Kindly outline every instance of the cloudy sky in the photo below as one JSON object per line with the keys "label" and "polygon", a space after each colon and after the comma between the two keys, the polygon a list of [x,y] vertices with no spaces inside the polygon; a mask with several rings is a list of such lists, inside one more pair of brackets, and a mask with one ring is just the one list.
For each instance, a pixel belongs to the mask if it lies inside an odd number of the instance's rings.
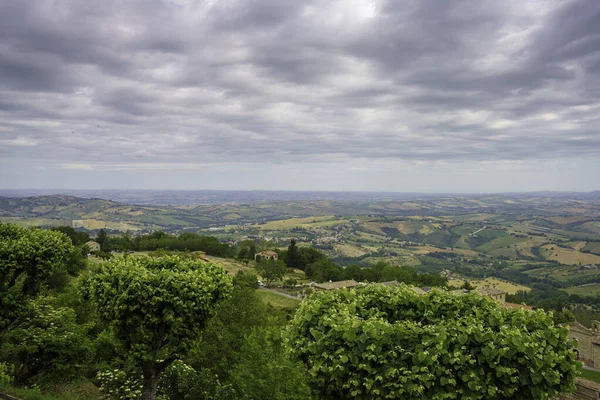
{"label": "cloudy sky", "polygon": [[89,188],[336,190],[467,192],[600,189],[600,1],[596,0],[340,0],[1,0],[0,5],[0,188]]}

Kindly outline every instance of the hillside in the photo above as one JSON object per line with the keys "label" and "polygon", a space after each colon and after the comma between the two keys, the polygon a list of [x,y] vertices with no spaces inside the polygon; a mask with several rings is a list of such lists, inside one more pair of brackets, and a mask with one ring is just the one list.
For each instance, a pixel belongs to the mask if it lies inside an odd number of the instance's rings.
{"label": "hillside", "polygon": [[[80,230],[96,232],[101,228],[114,233],[129,232],[135,235],[160,230],[172,233],[187,231],[203,233],[231,243],[246,239],[267,241],[284,248],[292,237],[298,239],[300,245],[310,245],[325,252],[341,265],[368,265],[383,261],[431,272],[447,270],[456,275],[475,278],[498,276],[522,284],[552,280],[566,287],[600,282],[600,272],[596,272],[596,265],[600,265],[600,201],[595,194],[534,194],[459,196],[424,196],[412,195],[404,199],[389,199],[342,201],[338,198],[297,201],[257,201],[254,194],[249,202],[197,204],[190,203],[167,206],[128,204],[96,198],[85,198],[68,195],[54,195],[27,197],[0,197],[0,221],[31,225],[51,226],[68,225]],[[571,289],[575,293],[587,294],[582,290]],[[234,199],[243,199],[239,191]]]}

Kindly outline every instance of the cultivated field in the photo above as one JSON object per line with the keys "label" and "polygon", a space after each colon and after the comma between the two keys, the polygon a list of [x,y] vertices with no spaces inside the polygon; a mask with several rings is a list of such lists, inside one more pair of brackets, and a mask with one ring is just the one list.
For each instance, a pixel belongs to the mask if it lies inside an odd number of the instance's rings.
{"label": "cultivated field", "polygon": [[600,264],[600,256],[592,254],[579,252],[573,249],[561,247],[555,245],[549,244],[541,247],[540,250],[542,256],[549,260],[553,260],[558,261],[563,264]]}
{"label": "cultivated field", "polygon": [[[514,294],[518,291],[528,291],[532,290],[529,287],[509,282],[495,278],[488,278],[484,280],[469,280],[470,283],[477,288],[490,287],[497,287],[498,289],[506,291],[509,294]],[[449,284],[453,286],[460,286],[465,282],[462,280],[450,280]]]}
{"label": "cultivated field", "polygon": [[347,244],[335,244],[334,249],[342,254],[342,255],[350,257],[359,257],[366,254],[370,253],[372,250],[367,249],[362,247],[359,247],[355,245]]}
{"label": "cultivated field", "polygon": [[292,218],[275,221],[270,221],[266,223],[254,225],[253,227],[263,230],[270,230],[274,231],[291,229],[296,227],[309,228],[337,225],[341,225],[349,221],[346,220],[336,219],[334,216],[314,216],[316,217],[296,218]]}
{"label": "cultivated field", "polygon": [[572,294],[577,294],[583,296],[595,296],[600,294],[600,283],[585,284],[587,285],[576,286],[564,289],[567,293]]}

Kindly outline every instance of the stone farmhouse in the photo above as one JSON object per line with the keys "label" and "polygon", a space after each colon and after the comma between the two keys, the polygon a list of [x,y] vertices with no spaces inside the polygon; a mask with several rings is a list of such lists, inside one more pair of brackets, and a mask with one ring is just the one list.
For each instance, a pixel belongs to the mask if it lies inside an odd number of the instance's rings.
{"label": "stone farmhouse", "polygon": [[262,259],[267,259],[278,260],[278,253],[274,252],[276,251],[269,250],[265,250],[267,251],[262,251],[256,254],[255,255],[255,259],[256,261],[259,257]]}
{"label": "stone farmhouse", "polygon": [[476,292],[483,296],[486,296],[491,298],[501,303],[505,303],[506,292],[495,287],[487,287],[485,288],[481,288],[476,290]]}
{"label": "stone farmhouse", "polygon": [[87,242],[86,243],[91,253],[92,252],[100,251],[101,249],[101,248],[100,244],[94,241],[91,240]]}

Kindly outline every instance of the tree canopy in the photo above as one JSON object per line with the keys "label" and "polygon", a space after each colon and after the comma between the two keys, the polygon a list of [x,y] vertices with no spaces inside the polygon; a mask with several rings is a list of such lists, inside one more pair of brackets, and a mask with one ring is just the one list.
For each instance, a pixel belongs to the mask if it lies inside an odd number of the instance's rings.
{"label": "tree canopy", "polygon": [[59,269],[66,268],[65,262],[74,250],[70,239],[63,233],[35,228],[29,229],[10,224],[0,224],[0,331],[4,328],[19,315],[26,299],[37,294],[42,285]]}
{"label": "tree canopy", "polygon": [[154,399],[156,395],[157,384],[160,373],[174,361],[186,353],[193,344],[220,302],[230,296],[232,283],[221,266],[194,260],[183,260],[177,257],[150,258],[146,257],[128,257],[101,264],[84,282],[82,286],[84,294],[97,308],[100,318],[112,325],[117,337],[124,345],[130,358],[137,361],[142,368],[144,377],[143,400]]}
{"label": "tree canopy", "polygon": [[267,283],[269,285],[276,280],[281,280],[285,274],[287,269],[283,261],[279,260],[267,259],[262,259],[257,262],[256,270]]}
{"label": "tree canopy", "polygon": [[291,239],[287,251],[286,262],[287,268],[300,269],[302,266],[301,255],[296,244],[296,239]]}
{"label": "tree canopy", "polygon": [[553,326],[552,316],[542,311],[508,310],[492,300],[474,294],[457,296],[437,289],[422,297],[405,286],[398,288],[370,285],[360,289],[319,293],[302,303],[290,325],[288,346],[293,355],[305,364],[313,390],[322,398],[389,399],[547,399],[574,388],[578,365],[572,345],[567,338],[567,328]]}

